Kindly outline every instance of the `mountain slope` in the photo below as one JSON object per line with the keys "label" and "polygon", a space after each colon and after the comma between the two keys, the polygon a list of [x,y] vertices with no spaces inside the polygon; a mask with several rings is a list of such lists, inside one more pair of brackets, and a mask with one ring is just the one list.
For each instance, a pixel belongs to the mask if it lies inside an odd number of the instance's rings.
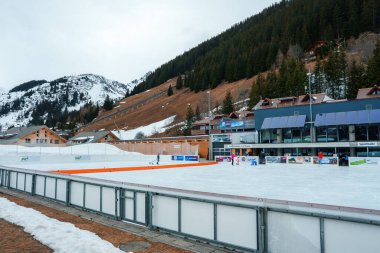
{"label": "mountain slope", "polygon": [[114,100],[118,100],[124,97],[127,91],[131,87],[116,81],[109,80],[102,76],[90,74],[83,74],[74,76],[67,76],[48,82],[44,80],[32,81],[22,84],[12,89],[7,93],[0,93],[0,125],[6,127],[20,125],[26,125],[30,123],[46,123],[50,126],[55,126],[55,123],[64,120],[63,114],[77,111],[82,107],[89,104],[97,105],[102,105],[107,95]]}
{"label": "mountain slope", "polygon": [[301,53],[309,48],[316,42],[321,40],[330,41],[337,39],[347,39],[353,36],[358,36],[361,32],[369,31],[380,32],[380,1],[368,0],[295,0],[287,1],[283,0],[258,14],[236,25],[219,35],[199,45],[159,67],[143,82],[136,86],[132,94],[136,94],[161,84],[167,80],[184,73],[187,77],[185,83],[192,90],[197,91],[215,87],[224,81],[230,82],[250,77],[260,72],[268,70],[275,61],[280,52],[286,54],[291,46],[298,45]]}

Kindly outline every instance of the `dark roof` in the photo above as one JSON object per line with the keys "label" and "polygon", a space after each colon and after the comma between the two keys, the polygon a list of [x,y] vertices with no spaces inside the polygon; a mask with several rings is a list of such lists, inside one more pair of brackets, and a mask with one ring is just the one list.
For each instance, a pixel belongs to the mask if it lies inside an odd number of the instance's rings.
{"label": "dark roof", "polygon": [[380,87],[376,85],[372,86],[374,87],[368,88],[363,88],[358,90],[357,97],[356,99],[360,99],[375,98],[380,98]]}

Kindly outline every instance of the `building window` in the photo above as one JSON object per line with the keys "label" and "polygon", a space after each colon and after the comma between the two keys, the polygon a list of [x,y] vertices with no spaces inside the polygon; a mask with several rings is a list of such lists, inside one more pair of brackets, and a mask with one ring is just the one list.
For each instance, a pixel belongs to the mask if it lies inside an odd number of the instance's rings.
{"label": "building window", "polygon": [[298,129],[293,129],[292,132],[292,142],[295,143],[300,143],[301,141],[301,131],[297,128]]}
{"label": "building window", "polygon": [[31,139],[30,138],[26,138],[25,141],[25,143],[31,143]]}
{"label": "building window", "polygon": [[317,127],[316,130],[316,141],[319,142],[327,142],[327,128],[325,127]]}
{"label": "building window", "polygon": [[361,157],[367,157],[368,155],[367,148],[356,148],[356,156]]}
{"label": "building window", "polygon": [[379,126],[372,126],[372,125],[368,127],[368,140],[372,140],[375,141],[380,140],[379,135]]}
{"label": "building window", "polygon": [[53,142],[52,138],[51,140],[50,138],[50,144],[54,143]]}
{"label": "building window", "polygon": [[367,127],[365,126],[355,126],[355,137],[356,141],[366,141],[367,139]]}
{"label": "building window", "polygon": [[288,128],[289,129],[285,129],[281,130],[283,131],[283,142],[286,143],[291,143],[292,141],[292,130]]}
{"label": "building window", "polygon": [[56,144],[59,144],[59,140],[54,140],[55,145]]}
{"label": "building window", "polygon": [[331,127],[327,129],[327,142],[337,142],[338,140],[338,135],[337,128],[335,127]]}
{"label": "building window", "polygon": [[349,139],[349,133],[348,126],[340,126],[338,127],[338,131],[339,141],[341,142],[350,140]]}
{"label": "building window", "polygon": [[308,124],[307,126],[306,126],[303,128],[301,128],[302,140],[302,142],[311,142],[310,127]]}
{"label": "building window", "polygon": [[369,147],[368,150],[368,156],[371,157],[379,157],[380,155],[380,148],[378,147]]}
{"label": "building window", "polygon": [[277,143],[277,130],[275,129],[270,129],[272,130],[267,130],[261,131],[261,143]]}

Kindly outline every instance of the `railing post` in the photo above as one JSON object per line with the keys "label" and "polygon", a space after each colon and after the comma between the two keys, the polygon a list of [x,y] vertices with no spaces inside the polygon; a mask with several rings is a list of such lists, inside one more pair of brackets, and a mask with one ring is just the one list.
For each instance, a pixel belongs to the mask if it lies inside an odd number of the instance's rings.
{"label": "railing post", "polygon": [[7,188],[10,189],[11,187],[10,186],[11,176],[11,172],[12,171],[8,170],[7,177]]}
{"label": "railing post", "polygon": [[70,205],[70,201],[71,187],[71,180],[67,180],[66,183],[66,206],[69,206]]}
{"label": "railing post", "polygon": [[321,217],[320,216],[319,222],[320,220],[320,243],[321,253],[325,253],[325,244],[324,227],[324,223],[325,219]]}
{"label": "railing post", "polygon": [[31,195],[35,195],[36,189],[36,174],[33,174],[32,177],[32,184]]}
{"label": "railing post", "polygon": [[1,174],[0,179],[0,187],[4,186],[3,185],[3,178],[4,170],[2,169],[0,169],[0,176]]}
{"label": "railing post", "polygon": [[120,195],[119,202],[120,200],[119,205],[119,212],[120,212],[119,216],[120,220],[123,220],[125,217],[125,189],[121,188],[119,188],[120,193],[119,193]]}
{"label": "railing post", "polygon": [[267,230],[266,223],[267,213],[267,209],[262,207],[259,207],[257,211],[258,217],[257,221],[258,237],[258,252],[261,253],[262,253],[266,252],[267,248]]}
{"label": "railing post", "polygon": [[152,202],[153,196],[152,192],[148,192],[146,193],[145,210],[145,225],[149,228],[151,229],[153,227],[152,218],[153,204]]}

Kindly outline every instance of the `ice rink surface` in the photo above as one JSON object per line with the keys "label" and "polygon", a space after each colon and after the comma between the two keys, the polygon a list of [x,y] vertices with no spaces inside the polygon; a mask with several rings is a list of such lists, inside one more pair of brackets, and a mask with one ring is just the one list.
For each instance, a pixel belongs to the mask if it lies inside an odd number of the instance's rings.
{"label": "ice rink surface", "polygon": [[237,166],[233,166],[229,164],[217,164],[217,165],[197,167],[140,171],[114,172],[79,174],[79,176],[150,185],[206,192],[228,194],[242,196],[294,201],[352,207],[373,209],[380,210],[380,168],[361,167],[355,168],[341,167],[326,165],[312,165],[308,167],[297,165],[287,165]]}
{"label": "ice rink surface", "polygon": [[[78,174],[77,176],[111,180],[132,183],[196,191],[281,200],[323,204],[380,210],[380,169],[374,166],[342,167],[327,165],[270,164],[257,166],[242,165],[234,166],[228,163],[221,163],[216,165],[182,168],[177,168],[137,171],[115,172]],[[6,166],[37,170],[54,170],[127,167],[132,166],[152,166],[148,163],[156,159],[155,155],[145,156],[141,154],[121,151],[111,145],[99,144],[88,144],[62,148],[24,148],[12,146],[0,146],[0,154],[7,160]],[[22,162],[14,163],[6,157],[14,154],[14,149],[29,154],[41,154],[47,156],[55,154],[53,161],[46,162]],[[69,161],[61,154],[91,154],[91,161]],[[162,157],[159,165],[178,163]],[[118,156],[119,161],[113,160],[112,155]]]}

